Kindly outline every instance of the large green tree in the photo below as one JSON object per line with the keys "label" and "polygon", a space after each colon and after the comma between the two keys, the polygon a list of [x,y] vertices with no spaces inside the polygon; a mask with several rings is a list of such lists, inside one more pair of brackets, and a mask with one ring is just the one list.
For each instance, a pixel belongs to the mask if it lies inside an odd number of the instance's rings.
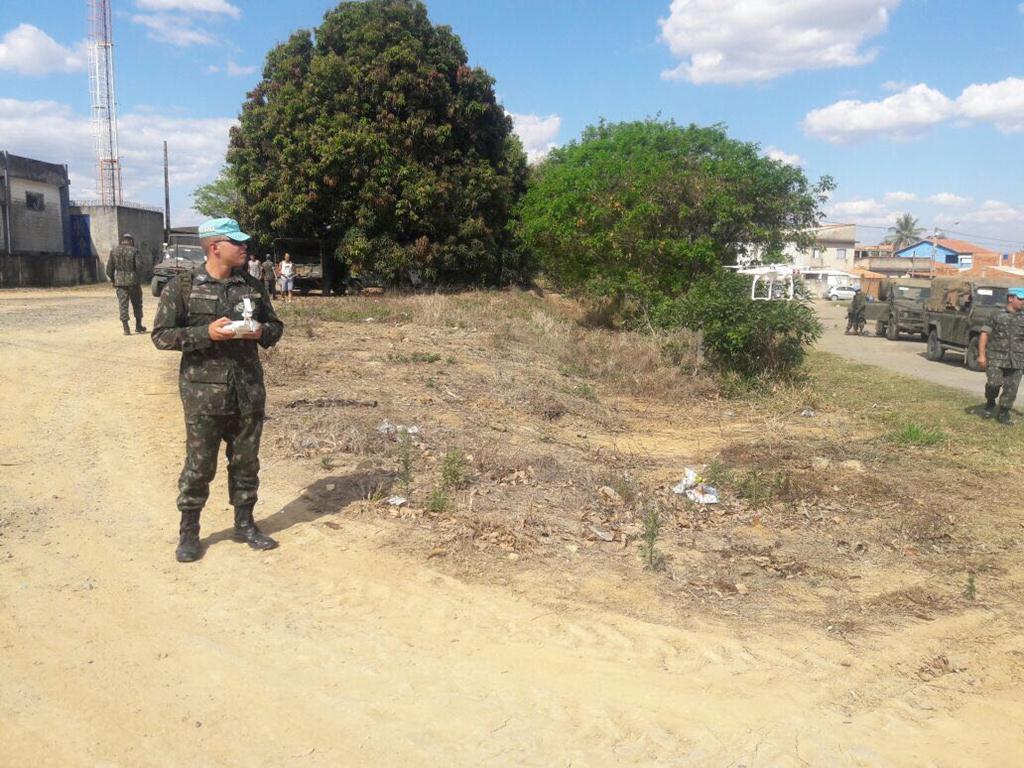
{"label": "large green tree", "polygon": [[563,289],[618,303],[626,315],[669,318],[676,314],[662,305],[683,294],[696,279],[734,263],[742,256],[760,255],[765,261],[774,259],[788,240],[809,246],[811,236],[802,232],[819,222],[819,207],[834,184],[828,176],[812,185],[800,169],[762,156],[757,145],[730,139],[722,126],[678,126],[672,121],[649,120],[587,127],[580,140],[553,151],[537,169],[520,209],[520,234],[539,259],[545,274]]}
{"label": "large green tree", "polygon": [[237,218],[239,214],[240,203],[237,184],[231,176],[229,169],[224,167],[214,180],[198,187],[192,192],[193,208],[200,213],[210,218],[219,218],[224,217]]}
{"label": "large green tree", "polygon": [[508,115],[495,100],[493,80],[484,69],[469,67],[463,45],[449,27],[432,25],[420,0],[368,0],[342,3],[312,32],[302,29],[268,53],[262,79],[244,102],[239,126],[232,131],[227,161],[240,193],[239,216],[244,225],[273,236],[322,237],[337,245],[337,256],[354,267],[376,271],[392,279],[413,268],[438,281],[495,284],[524,276],[528,269],[507,222],[525,187],[527,162]]}

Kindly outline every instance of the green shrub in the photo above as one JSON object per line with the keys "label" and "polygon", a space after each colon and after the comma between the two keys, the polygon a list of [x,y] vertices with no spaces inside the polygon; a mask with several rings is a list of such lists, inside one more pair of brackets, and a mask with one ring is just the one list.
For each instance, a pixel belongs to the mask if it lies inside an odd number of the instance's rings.
{"label": "green shrub", "polygon": [[821,336],[822,328],[812,308],[803,301],[754,301],[750,299],[750,278],[745,275],[722,272],[700,279],[680,300],[663,302],[659,307],[659,320],[664,324],[677,324],[702,332],[706,360],[719,370],[737,373],[746,378],[790,379],[803,363],[807,348]]}

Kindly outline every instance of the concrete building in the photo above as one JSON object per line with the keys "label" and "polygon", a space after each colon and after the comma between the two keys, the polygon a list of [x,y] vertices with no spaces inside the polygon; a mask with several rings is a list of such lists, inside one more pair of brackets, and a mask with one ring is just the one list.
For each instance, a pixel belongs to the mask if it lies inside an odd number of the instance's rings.
{"label": "concrete building", "polygon": [[785,256],[791,260],[794,265],[803,271],[811,269],[849,271],[853,266],[854,254],[856,243],[856,226],[852,224],[833,224],[806,230],[815,237],[815,244],[807,251],[801,251],[791,244],[784,249]]}
{"label": "concrete building", "polygon": [[87,254],[95,272],[95,280],[106,281],[105,266],[112,248],[118,244],[122,234],[131,232],[140,251],[153,265],[160,260],[162,252],[164,219],[161,209],[137,205],[106,206],[91,202],[72,202],[71,214],[74,225],[76,249]]}
{"label": "concrete building", "polygon": [[75,284],[85,281],[82,262],[71,255],[71,235],[68,166],[22,157],[0,150],[0,287]]}

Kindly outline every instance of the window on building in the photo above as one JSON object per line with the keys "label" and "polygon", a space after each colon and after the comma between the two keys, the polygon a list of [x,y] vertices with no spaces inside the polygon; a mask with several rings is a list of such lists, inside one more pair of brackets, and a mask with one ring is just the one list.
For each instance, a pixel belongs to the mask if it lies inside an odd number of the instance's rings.
{"label": "window on building", "polygon": [[847,256],[847,249],[843,248],[838,248],[836,252],[837,256],[837,260],[841,261],[845,261]]}
{"label": "window on building", "polygon": [[812,259],[816,260],[820,260],[822,257],[821,249],[815,248],[812,251]]}
{"label": "window on building", "polygon": [[37,211],[43,211],[45,208],[45,202],[43,193],[30,192],[26,192],[26,206],[28,210]]}

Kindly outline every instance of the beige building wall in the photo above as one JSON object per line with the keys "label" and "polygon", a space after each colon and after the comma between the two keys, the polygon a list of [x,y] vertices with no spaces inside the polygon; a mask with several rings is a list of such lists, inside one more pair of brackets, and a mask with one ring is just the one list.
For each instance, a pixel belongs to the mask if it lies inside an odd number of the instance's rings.
{"label": "beige building wall", "polygon": [[[11,199],[10,203],[11,223],[15,246],[19,251],[64,254],[63,225],[61,211],[60,189],[55,185],[13,177],[10,179]],[[42,196],[42,210],[35,210],[29,207],[28,196]]]}
{"label": "beige building wall", "polygon": [[817,240],[814,247],[806,251],[799,251],[791,244],[783,251],[792,261],[794,265],[802,269],[827,269],[849,271],[854,267],[854,254],[856,242],[856,226],[851,224],[825,226],[812,230]]}

